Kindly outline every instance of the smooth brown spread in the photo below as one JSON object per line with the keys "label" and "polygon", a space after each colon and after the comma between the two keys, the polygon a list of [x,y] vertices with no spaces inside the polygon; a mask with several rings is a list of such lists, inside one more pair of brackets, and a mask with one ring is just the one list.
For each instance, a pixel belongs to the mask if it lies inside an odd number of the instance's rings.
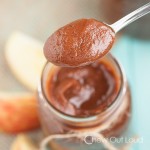
{"label": "smooth brown spread", "polygon": [[82,19],[73,22],[59,29],[49,37],[44,46],[44,52],[46,59],[56,65],[62,66],[66,66],[75,67],[80,66],[87,65],[94,62],[103,56],[110,50],[112,46],[114,41],[115,35],[114,31],[108,26],[105,24],[94,19]]}
{"label": "smooth brown spread", "polygon": [[118,93],[119,89],[119,80],[112,66],[105,62],[101,61],[100,61],[87,66],[76,68],[67,68],[55,67],[55,68],[49,76],[49,78],[46,84],[46,94],[48,97],[48,99],[53,106],[60,111],[66,114],[74,116],[86,117],[89,116],[94,115],[101,112],[109,107],[115,99]]}

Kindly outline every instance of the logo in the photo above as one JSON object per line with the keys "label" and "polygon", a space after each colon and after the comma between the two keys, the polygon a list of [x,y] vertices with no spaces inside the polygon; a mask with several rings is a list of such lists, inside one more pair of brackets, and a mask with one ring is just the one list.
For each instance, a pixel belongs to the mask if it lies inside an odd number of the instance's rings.
{"label": "logo", "polygon": [[123,144],[128,144],[131,143],[129,144],[138,143],[143,143],[144,139],[143,141],[143,137],[136,138],[132,137],[133,138],[130,137],[126,138],[128,137],[124,137],[116,138],[117,137],[103,138],[104,139],[97,137],[95,137],[91,135],[88,135],[83,138],[84,143],[87,143],[85,144],[90,145],[94,143],[103,143],[103,144],[107,141],[113,144],[113,143],[116,144],[114,143],[118,144],[121,143],[119,144],[123,143],[121,144],[125,143]]}

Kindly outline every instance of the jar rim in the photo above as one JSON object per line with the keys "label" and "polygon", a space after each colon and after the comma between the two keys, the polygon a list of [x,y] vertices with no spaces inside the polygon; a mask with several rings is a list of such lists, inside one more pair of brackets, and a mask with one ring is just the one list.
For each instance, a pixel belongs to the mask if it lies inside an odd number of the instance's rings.
{"label": "jar rim", "polygon": [[[103,111],[97,114],[91,116],[83,117],[78,117],[69,115],[62,112],[55,108],[49,101],[45,93],[43,85],[44,79],[44,73],[46,66],[50,64],[51,63],[47,62],[44,67],[43,71],[42,72],[41,79],[38,87],[38,91],[40,98],[44,99],[48,106],[51,111],[61,118],[63,118],[63,119],[75,122],[87,122],[96,120],[99,115],[103,113]],[[120,86],[120,88],[114,101],[110,104],[106,110],[104,110],[104,112],[112,107],[115,103],[116,101],[117,103],[118,99],[121,99],[122,95],[123,97],[126,91],[125,85],[126,81],[126,78],[123,68],[115,57],[110,53],[108,53],[107,56],[111,58],[114,62],[117,67],[117,68],[119,71],[121,81]]]}

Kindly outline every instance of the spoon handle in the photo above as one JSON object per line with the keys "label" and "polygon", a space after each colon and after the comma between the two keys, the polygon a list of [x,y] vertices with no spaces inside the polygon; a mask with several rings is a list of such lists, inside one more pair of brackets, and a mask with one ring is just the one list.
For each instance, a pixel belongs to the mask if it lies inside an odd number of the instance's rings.
{"label": "spoon handle", "polygon": [[129,24],[143,16],[149,13],[150,11],[150,2],[145,5],[141,7],[129,14],[124,17],[111,25],[110,24],[111,29],[112,27],[116,33]]}

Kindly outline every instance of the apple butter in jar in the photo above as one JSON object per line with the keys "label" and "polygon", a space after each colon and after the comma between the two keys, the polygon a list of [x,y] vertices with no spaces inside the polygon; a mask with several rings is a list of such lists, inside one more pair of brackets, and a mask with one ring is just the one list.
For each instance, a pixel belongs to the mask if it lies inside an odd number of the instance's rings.
{"label": "apple butter in jar", "polygon": [[[50,146],[53,148],[60,148],[66,150],[89,149],[95,148],[101,145],[98,143],[87,144],[85,140],[85,135],[93,133],[100,134],[104,138],[117,137],[122,135],[126,131],[130,119],[131,109],[131,101],[130,92],[124,71],[118,62],[111,54],[108,54],[96,62],[89,65],[80,67],[72,68],[68,68],[55,66],[48,62],[45,66],[42,75],[41,82],[38,89],[40,117],[42,128],[46,137],[54,137],[50,142]],[[68,136],[66,139],[66,134]],[[71,135],[75,135],[74,137]]]}

